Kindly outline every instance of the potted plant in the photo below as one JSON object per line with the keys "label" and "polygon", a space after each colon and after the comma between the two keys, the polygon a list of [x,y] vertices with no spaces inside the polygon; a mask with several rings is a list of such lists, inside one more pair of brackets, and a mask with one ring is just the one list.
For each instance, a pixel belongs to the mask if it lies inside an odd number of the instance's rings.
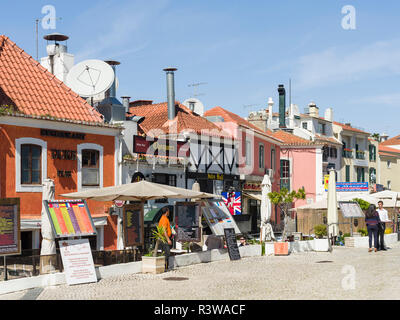
{"label": "potted plant", "polygon": [[157,226],[155,230],[152,231],[152,237],[155,241],[155,245],[154,249],[147,254],[142,257],[142,273],[148,273],[157,274],[165,272],[165,256],[162,254],[158,254],[158,250],[160,243],[167,243],[167,240],[165,236],[165,229],[161,226]]}
{"label": "potted plant", "polygon": [[323,238],[326,236],[327,236],[327,226],[322,224],[320,225],[316,225],[314,228],[314,232],[316,237],[314,240],[314,250],[317,251],[321,251],[326,252],[324,251],[329,251],[329,243],[327,238]]}

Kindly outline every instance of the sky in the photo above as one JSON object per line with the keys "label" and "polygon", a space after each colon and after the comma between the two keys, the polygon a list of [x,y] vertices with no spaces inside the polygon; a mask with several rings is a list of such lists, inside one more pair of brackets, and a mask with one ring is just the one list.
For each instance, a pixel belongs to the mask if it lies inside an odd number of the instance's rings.
{"label": "sky", "polygon": [[[370,133],[386,133],[390,136],[400,135],[400,38],[399,1],[357,0],[336,1],[304,0],[234,0],[124,0],[76,1],[2,0],[2,17],[0,21],[0,33],[7,36],[30,55],[36,58],[36,43],[35,20],[45,18],[48,12],[41,10],[47,5],[53,6],[56,12],[55,29],[45,29],[39,22],[39,57],[46,56],[44,34],[59,32],[69,36],[68,51],[75,55],[75,63],[88,59],[117,60],[122,63],[117,68],[119,83],[117,97],[130,96],[131,100],[148,99],[156,103],[166,101],[166,82],[164,68],[172,66],[178,68],[175,77],[175,99],[182,102],[196,94],[208,110],[218,105],[245,118],[249,112],[266,108],[269,96],[275,101],[274,111],[278,112],[278,84],[284,84],[287,90],[291,78],[291,101],[299,106],[302,113],[311,101],[316,102],[322,117],[327,107],[333,108],[334,121],[349,123]],[[354,11],[343,10],[345,6],[352,6]],[[189,85],[201,82],[197,88]]]}

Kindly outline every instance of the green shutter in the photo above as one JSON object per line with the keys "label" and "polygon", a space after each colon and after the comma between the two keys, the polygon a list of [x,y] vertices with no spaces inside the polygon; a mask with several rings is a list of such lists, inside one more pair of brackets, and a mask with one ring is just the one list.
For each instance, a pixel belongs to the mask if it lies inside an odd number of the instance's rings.
{"label": "green shutter", "polygon": [[348,165],[346,165],[346,182],[350,182],[350,166]]}

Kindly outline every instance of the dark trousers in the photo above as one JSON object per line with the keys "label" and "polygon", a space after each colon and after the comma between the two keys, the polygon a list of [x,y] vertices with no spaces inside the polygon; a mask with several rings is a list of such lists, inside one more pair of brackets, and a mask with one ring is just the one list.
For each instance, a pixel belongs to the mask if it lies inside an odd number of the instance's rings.
{"label": "dark trousers", "polygon": [[379,237],[378,244],[378,248],[382,250],[385,248],[384,243],[384,237],[385,227],[385,223],[382,222],[378,224],[378,239]]}
{"label": "dark trousers", "polygon": [[368,234],[369,238],[369,248],[372,248],[372,235],[374,238],[374,248],[378,249],[378,226],[376,225],[367,225]]}
{"label": "dark trousers", "polygon": [[165,264],[166,270],[168,269],[169,265],[170,249],[171,248],[169,244],[167,243],[161,243],[161,249],[165,254]]}

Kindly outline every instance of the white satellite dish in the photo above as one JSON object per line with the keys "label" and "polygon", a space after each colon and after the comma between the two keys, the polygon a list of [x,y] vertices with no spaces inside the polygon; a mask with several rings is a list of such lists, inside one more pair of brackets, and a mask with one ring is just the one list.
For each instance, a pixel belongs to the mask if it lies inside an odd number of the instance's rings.
{"label": "white satellite dish", "polygon": [[100,60],[85,60],[72,67],[67,76],[66,80],[66,84],[75,92],[79,95],[83,97],[92,97],[102,93],[109,89],[113,83],[115,75],[113,70],[111,66],[105,62]]}

